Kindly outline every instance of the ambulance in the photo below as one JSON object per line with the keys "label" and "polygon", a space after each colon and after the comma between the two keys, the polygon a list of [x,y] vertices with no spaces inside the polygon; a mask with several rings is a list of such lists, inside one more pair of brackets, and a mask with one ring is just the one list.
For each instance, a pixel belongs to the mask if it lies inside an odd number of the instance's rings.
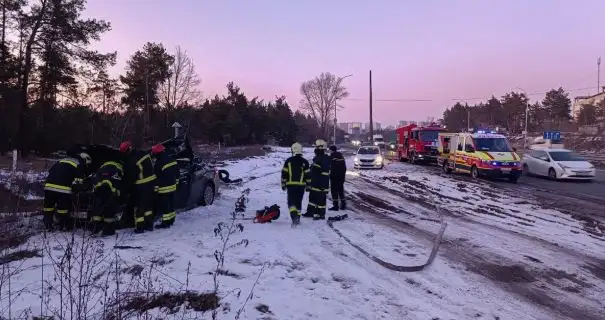
{"label": "ambulance", "polygon": [[491,131],[479,130],[475,132],[453,133],[439,133],[438,140],[438,163],[442,168],[445,173],[458,172],[470,174],[474,178],[484,177],[495,178],[508,178],[509,181],[516,183],[522,173],[521,160],[520,156],[514,150],[505,136]]}

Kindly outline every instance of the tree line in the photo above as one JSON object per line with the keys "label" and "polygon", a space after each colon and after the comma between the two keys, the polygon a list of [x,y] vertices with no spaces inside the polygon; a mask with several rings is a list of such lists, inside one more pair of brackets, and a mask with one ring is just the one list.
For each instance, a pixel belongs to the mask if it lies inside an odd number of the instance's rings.
{"label": "tree line", "polygon": [[605,100],[595,105],[582,105],[575,120],[574,120],[571,113],[572,103],[568,93],[562,88],[547,91],[543,100],[533,103],[529,103],[529,99],[524,92],[508,92],[500,98],[492,97],[486,101],[471,105],[458,102],[444,111],[442,122],[450,131],[457,132],[466,128],[487,127],[498,127],[507,131],[511,134],[521,134],[525,129],[525,123],[527,119],[527,128],[529,132],[535,132],[551,130],[565,130],[573,126],[605,124]]}
{"label": "tree line", "polygon": [[194,62],[180,46],[170,53],[161,43],[149,42],[129,58],[125,72],[118,77],[109,76],[108,69],[116,64],[117,52],[101,52],[91,49],[91,44],[112,28],[110,22],[81,16],[86,7],[86,0],[2,0],[0,7],[0,153],[17,147],[25,156],[30,152],[43,154],[66,148],[76,143],[116,144],[125,139],[130,139],[138,146],[164,140],[173,134],[172,124],[175,120],[184,125],[192,140],[209,143],[238,144],[265,143],[271,141],[284,145],[298,141],[306,143],[313,141],[325,131],[314,116],[306,112],[294,112],[283,96],[267,101],[247,97],[236,84],[228,83],[226,96],[203,99],[200,90],[201,80],[196,72]]}

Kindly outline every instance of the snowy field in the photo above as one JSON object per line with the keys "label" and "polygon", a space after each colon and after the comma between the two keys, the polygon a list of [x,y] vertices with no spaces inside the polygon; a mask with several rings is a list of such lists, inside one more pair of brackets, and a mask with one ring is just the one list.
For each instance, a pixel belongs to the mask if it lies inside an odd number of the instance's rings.
{"label": "snowy field", "polygon": [[[512,319],[604,319],[605,309],[605,237],[602,221],[587,222],[543,206],[528,194],[514,194],[481,182],[462,182],[458,179],[431,174],[407,164],[393,163],[381,171],[349,171],[345,187],[350,201],[349,219],[334,222],[334,227],[370,254],[395,265],[417,265],[427,260],[441,217],[449,223],[435,261],[423,271],[407,273],[392,271],[374,262],[330,229],[326,222],[304,219],[298,228],[292,230],[287,212],[285,193],[279,187],[281,166],[289,153],[288,149],[277,148],[266,156],[224,162],[232,178],[243,178],[243,184],[224,186],[214,205],[179,214],[174,228],[138,235],[125,229],[112,239],[86,237],[79,233],[37,235],[2,251],[0,286],[0,316],[23,319],[41,315],[69,319],[213,319],[242,319]],[[282,216],[271,224],[254,224],[251,219],[257,210],[275,203],[282,207]],[[248,191],[245,213],[233,215],[236,200]],[[234,232],[224,241],[231,225]],[[306,158],[312,158],[312,150],[306,150]],[[217,298],[221,306],[213,311]]]}

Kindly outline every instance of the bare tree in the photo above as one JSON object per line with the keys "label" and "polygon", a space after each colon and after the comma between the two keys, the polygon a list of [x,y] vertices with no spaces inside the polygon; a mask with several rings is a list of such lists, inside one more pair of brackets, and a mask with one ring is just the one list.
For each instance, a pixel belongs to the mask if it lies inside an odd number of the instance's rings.
{"label": "bare tree", "polygon": [[191,58],[188,56],[186,51],[177,46],[174,56],[174,61],[170,68],[170,77],[160,86],[159,95],[160,104],[166,108],[173,108],[189,104],[197,104],[201,99],[201,94],[199,87],[201,81],[195,70],[195,66]]}
{"label": "bare tree", "polygon": [[345,98],[349,95],[347,90],[342,84],[342,78],[338,78],[333,74],[328,72],[324,72],[314,79],[303,82],[300,88],[300,92],[303,97],[300,102],[300,109],[311,115],[312,118],[317,121],[324,138],[328,137],[329,124],[333,121],[334,109],[337,105],[337,100]]}

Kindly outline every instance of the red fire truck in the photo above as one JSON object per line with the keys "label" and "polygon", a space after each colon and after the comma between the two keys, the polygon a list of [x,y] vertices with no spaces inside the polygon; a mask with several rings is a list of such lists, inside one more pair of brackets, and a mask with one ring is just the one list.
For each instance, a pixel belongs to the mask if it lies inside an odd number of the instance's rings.
{"label": "red fire truck", "polygon": [[402,161],[408,161],[411,163],[419,163],[417,162],[430,163],[437,162],[438,155],[437,142],[439,132],[446,132],[446,129],[434,123],[428,126],[417,126],[416,124],[412,124],[396,129],[397,147],[398,158]]}

